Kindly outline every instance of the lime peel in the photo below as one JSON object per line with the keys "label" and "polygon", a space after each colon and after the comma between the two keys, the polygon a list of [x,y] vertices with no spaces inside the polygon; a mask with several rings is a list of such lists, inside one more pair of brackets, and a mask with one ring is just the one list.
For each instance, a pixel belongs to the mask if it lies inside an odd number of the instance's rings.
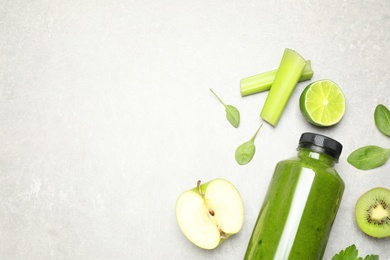
{"label": "lime peel", "polygon": [[299,103],[301,112],[307,121],[317,126],[324,127],[328,127],[339,123],[343,116],[345,112],[345,98],[340,88],[337,84],[330,80],[325,79],[316,81],[310,84],[305,88],[300,97]]}

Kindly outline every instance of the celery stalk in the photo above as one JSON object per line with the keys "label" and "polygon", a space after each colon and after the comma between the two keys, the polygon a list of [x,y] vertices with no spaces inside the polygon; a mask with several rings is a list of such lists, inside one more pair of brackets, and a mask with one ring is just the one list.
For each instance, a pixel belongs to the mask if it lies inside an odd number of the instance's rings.
{"label": "celery stalk", "polygon": [[[269,90],[274,81],[275,77],[277,73],[277,69],[270,71],[259,74],[245,78],[240,80],[240,88],[241,96],[245,96],[253,94],[260,92]],[[311,61],[307,59],[304,69],[300,78],[299,77],[299,82],[311,79],[314,73],[311,67]]]}
{"label": "celery stalk", "polygon": [[305,60],[296,52],[290,49],[285,49],[281,62],[276,74],[275,79],[269,92],[262,110],[260,116],[261,118],[269,123],[274,126],[276,126],[285,107],[298,81],[302,74],[303,70],[305,66]]}

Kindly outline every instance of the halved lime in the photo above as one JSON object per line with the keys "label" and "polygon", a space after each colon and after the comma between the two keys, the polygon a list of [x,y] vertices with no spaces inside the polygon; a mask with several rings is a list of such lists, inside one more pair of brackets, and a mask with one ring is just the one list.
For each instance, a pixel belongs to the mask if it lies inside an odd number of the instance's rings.
{"label": "halved lime", "polygon": [[339,86],[330,80],[320,80],[312,83],[307,86],[302,93],[300,97],[299,103],[301,112],[308,122],[318,126],[325,127],[331,126],[337,124],[342,118],[345,112],[345,98]]}

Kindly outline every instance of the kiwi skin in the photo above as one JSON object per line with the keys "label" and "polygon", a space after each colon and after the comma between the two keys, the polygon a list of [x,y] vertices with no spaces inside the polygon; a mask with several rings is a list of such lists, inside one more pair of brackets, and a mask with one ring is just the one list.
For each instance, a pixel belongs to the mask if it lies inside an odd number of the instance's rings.
{"label": "kiwi skin", "polygon": [[[370,236],[378,238],[382,238],[390,236],[390,190],[382,187],[378,187],[370,190],[363,194],[357,201],[355,208],[355,215],[357,223],[360,229],[365,233]],[[375,212],[374,216],[371,214]]]}

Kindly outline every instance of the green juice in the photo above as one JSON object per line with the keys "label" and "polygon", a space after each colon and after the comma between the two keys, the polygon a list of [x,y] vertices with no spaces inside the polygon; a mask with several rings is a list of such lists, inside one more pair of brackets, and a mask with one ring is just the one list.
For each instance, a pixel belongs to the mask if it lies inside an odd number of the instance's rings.
{"label": "green juice", "polygon": [[344,183],[333,167],[337,161],[342,149],[341,144],[334,140],[317,134],[306,133],[301,136],[297,157],[288,160],[282,161],[277,164],[255,226],[244,259],[264,259],[268,260],[275,259],[279,260],[286,259],[309,260],[322,259],[332,225],[339,207],[344,190]]}

